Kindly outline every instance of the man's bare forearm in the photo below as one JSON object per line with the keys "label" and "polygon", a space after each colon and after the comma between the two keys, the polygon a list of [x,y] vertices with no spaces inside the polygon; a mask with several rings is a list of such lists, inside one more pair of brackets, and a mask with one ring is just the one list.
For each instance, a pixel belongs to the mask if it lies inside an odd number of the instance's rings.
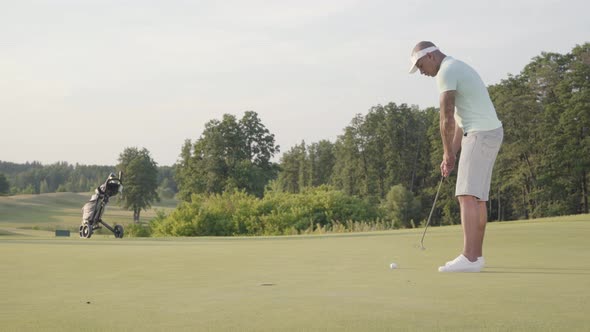
{"label": "man's bare forearm", "polygon": [[455,128],[456,124],[454,118],[454,93],[449,92],[445,92],[441,94],[440,107],[440,129],[442,141],[443,143],[444,153],[448,155],[453,155],[457,152],[453,150],[454,144]]}

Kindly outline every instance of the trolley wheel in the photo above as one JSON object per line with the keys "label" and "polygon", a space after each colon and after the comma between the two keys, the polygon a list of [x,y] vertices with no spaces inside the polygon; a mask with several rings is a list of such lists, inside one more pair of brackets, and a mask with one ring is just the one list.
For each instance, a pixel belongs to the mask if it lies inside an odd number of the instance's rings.
{"label": "trolley wheel", "polygon": [[91,225],[85,224],[81,226],[81,236],[84,238],[89,238],[92,236],[93,230]]}
{"label": "trolley wheel", "polygon": [[85,225],[80,225],[79,228],[79,234],[80,238],[83,238],[83,226]]}
{"label": "trolley wheel", "polygon": [[120,225],[115,225],[114,228],[114,234],[116,238],[123,238],[124,232],[124,230],[122,226]]}

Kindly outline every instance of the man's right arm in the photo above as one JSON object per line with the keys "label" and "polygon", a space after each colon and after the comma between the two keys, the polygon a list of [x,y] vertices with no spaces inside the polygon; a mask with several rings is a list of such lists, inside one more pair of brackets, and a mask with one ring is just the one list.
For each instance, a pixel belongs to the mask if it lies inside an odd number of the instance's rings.
{"label": "man's right arm", "polygon": [[440,94],[440,129],[444,152],[443,161],[441,164],[441,171],[444,177],[448,176],[453,169],[455,164],[456,151],[454,151],[454,146],[455,128],[456,124],[454,119],[455,99],[456,90],[448,90],[450,91],[445,91]]}

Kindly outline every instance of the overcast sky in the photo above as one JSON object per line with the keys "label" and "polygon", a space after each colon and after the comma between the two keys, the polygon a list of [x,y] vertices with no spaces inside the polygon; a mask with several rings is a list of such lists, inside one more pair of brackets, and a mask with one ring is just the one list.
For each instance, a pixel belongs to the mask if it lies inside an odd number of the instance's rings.
{"label": "overcast sky", "polygon": [[119,154],[127,147],[146,147],[159,165],[171,165],[177,161],[183,141],[198,139],[208,121],[229,112],[240,118],[247,109],[257,112],[284,152],[304,140],[308,144],[324,139],[334,141],[357,113],[365,114],[370,107],[391,102],[417,105],[421,108],[437,106],[438,96],[434,79],[408,73],[410,51],[419,40],[432,40],[447,54],[463,60],[477,69],[486,84],[494,84],[512,74],[518,74],[531,59],[543,52],[569,53],[575,45],[590,41],[590,1],[439,1],[346,0],[246,1],[146,1],[100,0],[0,1],[0,160],[21,163],[34,160],[47,164],[62,161],[85,164],[116,165]]}

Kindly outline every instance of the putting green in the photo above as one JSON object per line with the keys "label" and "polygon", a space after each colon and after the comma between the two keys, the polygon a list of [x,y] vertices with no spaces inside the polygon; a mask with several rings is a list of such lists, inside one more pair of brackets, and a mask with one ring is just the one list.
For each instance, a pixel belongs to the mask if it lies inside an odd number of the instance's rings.
{"label": "putting green", "polygon": [[[10,235],[0,236],[0,321],[2,330],[107,331],[137,331],[156,330],[179,331],[405,331],[410,330],[433,331],[585,331],[590,325],[590,248],[588,241],[590,230],[590,215],[530,222],[490,223],[485,248],[487,266],[484,272],[476,274],[444,274],[437,272],[437,267],[458,254],[462,243],[461,228],[456,226],[429,229],[425,241],[426,251],[416,249],[422,229],[368,233],[315,236],[253,238],[216,238],[116,239],[106,236],[89,239]],[[398,263],[399,269],[388,269],[391,262]]]}

